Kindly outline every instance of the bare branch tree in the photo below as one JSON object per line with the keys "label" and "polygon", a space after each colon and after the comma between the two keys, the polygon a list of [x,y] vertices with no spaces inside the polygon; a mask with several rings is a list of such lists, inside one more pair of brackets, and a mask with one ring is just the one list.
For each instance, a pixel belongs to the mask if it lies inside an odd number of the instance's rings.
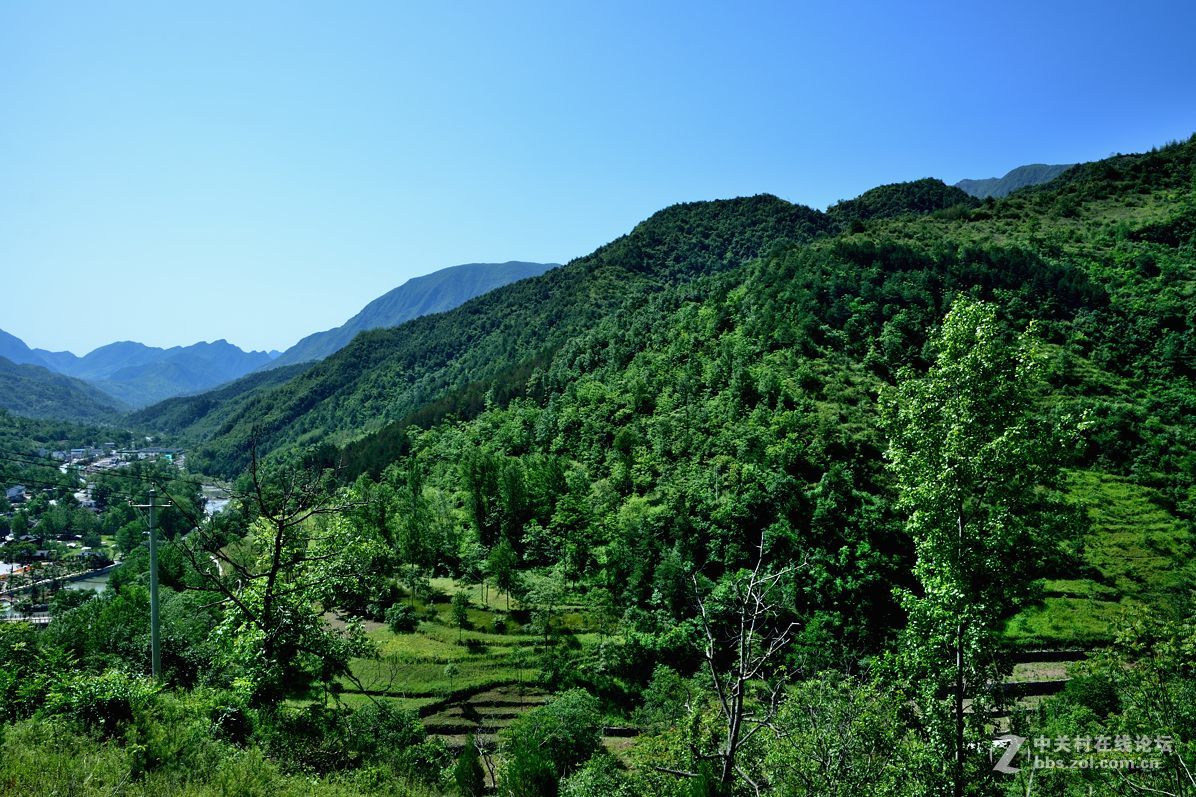
{"label": "bare branch tree", "polygon": [[764,540],[762,536],[754,569],[735,577],[730,588],[731,595],[720,612],[731,619],[729,623],[720,623],[715,619],[707,598],[703,598],[696,576],[692,576],[705,641],[703,653],[723,720],[723,737],[714,759],[719,762],[719,781],[729,785],[738,774],[758,795],[762,789],[739,763],[739,752],[762,728],[769,727],[775,717],[784,693],[785,677],[783,669],[777,666],[778,660],[791,641],[798,624],[792,621],[779,628],[775,622],[784,614],[776,594],[781,583],[799,569],[800,564],[772,572],[764,569]]}

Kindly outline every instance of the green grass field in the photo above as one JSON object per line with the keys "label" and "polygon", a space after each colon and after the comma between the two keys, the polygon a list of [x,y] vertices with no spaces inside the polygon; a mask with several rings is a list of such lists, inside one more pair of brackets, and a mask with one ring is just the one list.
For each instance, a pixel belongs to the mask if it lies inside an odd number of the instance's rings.
{"label": "green grass field", "polygon": [[1196,564],[1193,560],[1193,535],[1190,525],[1166,511],[1152,491],[1120,476],[1088,471],[1068,474],[1068,496],[1086,511],[1089,528],[1068,546],[1080,565],[1082,576],[1044,580],[1044,600],[1011,619],[1006,629],[1006,637],[1019,646],[1089,646],[1111,641],[1126,609],[1143,604],[1165,614],[1182,610],[1196,588]]}
{"label": "green grass field", "polygon": [[[532,684],[538,676],[537,651],[545,642],[542,635],[526,629],[518,622],[523,618],[518,601],[511,600],[511,612],[506,611],[507,596],[491,588],[484,591],[480,585],[466,585],[447,579],[432,579],[432,599],[413,602],[421,622],[415,632],[396,634],[383,624],[368,624],[367,633],[377,646],[379,657],[352,661],[353,679],[340,680],[341,698],[350,703],[374,696],[398,700],[402,706],[418,709],[456,694],[504,685]],[[566,603],[554,614],[553,627],[568,633],[583,647],[596,643],[598,636],[588,630],[585,614],[578,605]],[[454,624],[448,596],[463,590],[470,596],[469,627],[460,629]],[[496,620],[507,629],[500,632],[495,629]]]}

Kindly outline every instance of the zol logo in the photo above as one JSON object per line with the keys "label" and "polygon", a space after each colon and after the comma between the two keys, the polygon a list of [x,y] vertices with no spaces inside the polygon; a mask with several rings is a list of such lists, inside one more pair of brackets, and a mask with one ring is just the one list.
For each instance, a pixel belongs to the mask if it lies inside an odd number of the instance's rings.
{"label": "zol logo", "polygon": [[1003,754],[994,766],[994,771],[1001,772],[1007,774],[1016,774],[1021,768],[1010,765],[1018,751],[1028,738],[1011,734],[1007,734],[996,738],[998,743],[1004,742],[1005,750]]}

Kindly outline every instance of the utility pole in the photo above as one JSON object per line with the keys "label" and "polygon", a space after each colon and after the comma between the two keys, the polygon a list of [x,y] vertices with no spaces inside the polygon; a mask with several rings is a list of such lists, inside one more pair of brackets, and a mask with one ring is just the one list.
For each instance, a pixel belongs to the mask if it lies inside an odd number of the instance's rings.
{"label": "utility pole", "polygon": [[148,509],[148,527],[150,562],[150,615],[151,637],[151,662],[152,674],[155,679],[160,678],[161,663],[159,609],[158,584],[158,565],[156,531],[157,510],[156,495],[156,488],[151,486],[149,490],[149,505],[134,505],[135,507]]}

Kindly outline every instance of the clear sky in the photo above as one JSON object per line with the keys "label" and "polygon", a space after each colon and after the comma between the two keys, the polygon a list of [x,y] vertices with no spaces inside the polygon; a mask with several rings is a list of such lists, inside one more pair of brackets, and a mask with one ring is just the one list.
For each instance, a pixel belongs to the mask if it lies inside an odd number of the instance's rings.
{"label": "clear sky", "polygon": [[125,338],[163,347],[224,338],[246,349],[286,348],[308,333],[341,324],[367,302],[413,276],[458,263],[515,259],[564,262],[585,254],[669,203],[767,192],[819,208],[882,183],[936,176],[948,181],[996,176],[1021,163],[1078,161],[1141,150],[1196,132],[1196,13],[1191,2],[1075,3],[628,2],[326,3],[306,2],[12,2],[0,3],[0,327],[36,347],[82,352]]}

